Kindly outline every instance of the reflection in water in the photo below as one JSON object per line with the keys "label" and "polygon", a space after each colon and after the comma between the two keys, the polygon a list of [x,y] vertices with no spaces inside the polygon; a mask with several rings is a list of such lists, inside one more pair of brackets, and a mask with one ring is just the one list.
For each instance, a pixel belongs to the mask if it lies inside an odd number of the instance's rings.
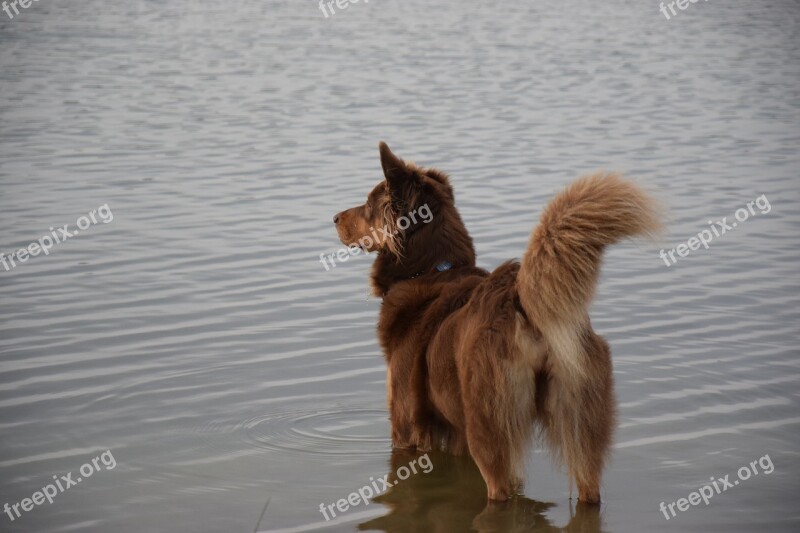
{"label": "reflection in water", "polygon": [[407,465],[416,455],[405,451],[393,451],[390,459],[391,467],[389,478],[393,486],[372,501],[389,507],[388,514],[359,524],[359,530],[377,530],[389,532],[428,531],[461,533],[467,531],[492,532],[518,532],[525,531],[548,532],[562,531],[573,532],[600,532],[602,524],[601,507],[578,503],[568,524],[563,527],[557,527],[544,515],[557,504],[535,501],[519,495],[504,503],[488,502],[486,486],[475,463],[470,458],[453,456],[439,452],[427,452],[434,466],[428,475],[421,472],[399,482],[394,474],[400,466]]}

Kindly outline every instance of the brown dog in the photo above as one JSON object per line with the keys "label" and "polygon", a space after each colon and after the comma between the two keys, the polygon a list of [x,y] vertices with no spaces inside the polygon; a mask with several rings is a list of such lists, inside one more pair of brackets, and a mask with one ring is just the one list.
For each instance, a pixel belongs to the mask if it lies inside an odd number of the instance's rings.
{"label": "brown dog", "polygon": [[[558,194],[545,209],[520,262],[507,261],[491,273],[476,267],[473,243],[456,209],[447,174],[401,161],[381,142],[380,155],[385,178],[369,194],[365,203],[333,217],[341,241],[378,254],[370,275],[374,294],[383,298],[377,333],[388,365],[387,390],[394,448],[438,449],[472,456],[487,484],[490,500],[506,500],[520,484],[524,452],[534,429],[538,429],[577,485],[579,500],[598,503],[600,480],[611,442],[616,410],[609,346],[592,330],[587,312],[596,284],[604,247],[626,237],[656,232],[660,220],[652,200],[641,189],[613,174],[598,174],[580,179]],[[433,214],[432,220],[411,222],[406,215],[423,205]]]}

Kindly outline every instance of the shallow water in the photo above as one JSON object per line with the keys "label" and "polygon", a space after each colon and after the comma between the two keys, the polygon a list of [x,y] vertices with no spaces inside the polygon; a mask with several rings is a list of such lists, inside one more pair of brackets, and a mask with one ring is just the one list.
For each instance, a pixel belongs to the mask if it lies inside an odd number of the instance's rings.
{"label": "shallow water", "polygon": [[[797,531],[800,521],[793,496],[798,490],[798,263],[800,7],[796,1],[697,2],[667,22],[654,2],[521,2],[510,4],[376,0],[355,4],[326,20],[315,2],[107,1],[59,2],[40,0],[11,21],[0,11],[0,251],[9,253],[107,203],[113,217],[0,275],[0,504],[18,502],[109,449],[117,466],[97,473],[12,521],[0,513],[2,531],[307,531],[468,531]],[[413,475],[376,500],[326,520],[319,510],[415,458],[391,453],[385,406],[384,366],[373,331],[380,302],[365,296],[370,258],[357,257],[326,272],[318,258],[339,248],[330,218],[338,210],[360,203],[380,176],[376,145],[384,138],[401,156],[451,172],[460,209],[486,269],[521,254],[542,206],[553,193],[580,174],[599,168],[618,169],[658,190],[669,206],[669,229],[662,244],[625,244],[609,252],[592,312],[593,325],[612,345],[620,413],[616,447],[604,480],[600,510],[570,504],[567,479],[538,447],[529,454],[524,493],[509,505],[486,505],[483,483],[471,462],[431,453],[432,471]],[[657,250],[674,247],[763,194],[771,207],[667,268]],[[658,504],[671,503],[767,454],[775,466],[667,521]]]}

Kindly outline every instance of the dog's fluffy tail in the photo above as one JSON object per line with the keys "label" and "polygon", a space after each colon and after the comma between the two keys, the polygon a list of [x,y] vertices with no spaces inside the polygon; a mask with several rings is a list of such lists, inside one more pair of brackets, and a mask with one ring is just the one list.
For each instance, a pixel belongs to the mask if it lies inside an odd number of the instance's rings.
{"label": "dog's fluffy tail", "polygon": [[583,376],[585,367],[582,341],[588,320],[587,308],[594,294],[605,247],[627,237],[642,235],[654,236],[660,230],[660,210],[656,202],[639,187],[615,174],[598,173],[577,180],[560,193],[548,204],[530,238],[517,279],[517,288],[521,304],[535,327],[539,328],[550,346],[552,355],[569,371]]}

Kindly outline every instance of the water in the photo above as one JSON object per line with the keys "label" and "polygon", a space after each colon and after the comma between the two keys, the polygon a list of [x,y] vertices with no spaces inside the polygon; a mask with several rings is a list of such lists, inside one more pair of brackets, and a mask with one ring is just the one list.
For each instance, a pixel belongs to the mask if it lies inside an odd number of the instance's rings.
{"label": "water", "polygon": [[[108,450],[117,462],[13,520],[0,514],[2,531],[220,532],[265,530],[504,531],[797,531],[800,520],[793,498],[798,488],[798,263],[800,7],[796,1],[697,2],[667,22],[654,1],[480,3],[376,0],[354,4],[326,19],[314,1],[274,2],[40,0],[10,20],[0,11],[0,250],[8,254],[106,204],[113,217],[0,275],[0,504],[18,502]],[[598,168],[620,170],[658,190],[669,206],[669,228],[662,244],[628,243],[609,253],[592,313],[593,326],[612,343],[621,420],[599,511],[570,504],[567,479],[537,446],[529,455],[524,496],[505,506],[487,506],[481,479],[470,462],[432,453],[433,471],[413,475],[383,496],[326,522],[320,510],[414,459],[391,453],[385,402],[384,364],[373,333],[380,302],[365,297],[370,259],[359,256],[326,272],[317,258],[337,249],[332,213],[361,202],[380,176],[376,144],[384,138],[399,155],[452,173],[459,208],[476,242],[480,265],[489,268],[521,253],[540,210],[551,195],[575,177]],[[772,207],[667,268],[657,250],[672,248],[763,194]],[[677,500],[767,454],[775,466],[666,521],[658,504]]]}

